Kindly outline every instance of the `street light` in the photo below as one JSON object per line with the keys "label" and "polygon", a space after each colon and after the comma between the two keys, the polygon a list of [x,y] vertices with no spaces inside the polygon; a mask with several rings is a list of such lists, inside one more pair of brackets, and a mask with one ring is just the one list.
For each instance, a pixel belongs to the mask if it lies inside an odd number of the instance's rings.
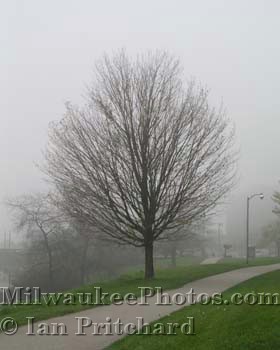
{"label": "street light", "polygon": [[223,223],[219,223],[217,224],[218,226],[218,245],[219,253],[223,252],[222,251],[221,236],[221,228],[223,227]]}
{"label": "street light", "polygon": [[254,198],[255,197],[259,196],[259,197],[262,201],[264,198],[264,197],[263,193],[257,193],[259,194],[254,194],[250,196],[247,197],[247,221],[246,238],[246,264],[248,264],[249,256],[249,218],[250,200]]}

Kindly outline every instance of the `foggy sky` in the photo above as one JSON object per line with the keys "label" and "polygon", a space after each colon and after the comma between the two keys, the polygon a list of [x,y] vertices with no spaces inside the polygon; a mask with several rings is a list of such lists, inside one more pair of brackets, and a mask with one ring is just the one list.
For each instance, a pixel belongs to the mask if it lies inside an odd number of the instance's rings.
{"label": "foggy sky", "polygon": [[[34,0],[0,0],[0,41],[1,45],[0,64],[0,108],[1,112],[0,143],[0,199],[44,188],[43,176],[33,163],[42,161],[42,151],[46,145],[48,122],[62,117],[65,102],[82,103],[86,85],[91,81],[93,64],[103,53],[125,48],[132,54],[151,49],[165,49],[179,57],[185,69],[185,76],[193,77],[210,88],[212,102],[218,106],[222,100],[228,115],[236,124],[237,142],[241,150],[239,165],[240,173],[240,186],[236,191],[246,190],[249,185],[261,184],[277,189],[280,176],[279,148],[280,108],[279,90],[280,86],[280,42],[279,38],[280,26],[279,18],[280,4],[277,0],[259,1],[251,0],[221,1],[154,0],[136,1],[50,0],[46,1]],[[0,232],[10,225],[2,206]]]}

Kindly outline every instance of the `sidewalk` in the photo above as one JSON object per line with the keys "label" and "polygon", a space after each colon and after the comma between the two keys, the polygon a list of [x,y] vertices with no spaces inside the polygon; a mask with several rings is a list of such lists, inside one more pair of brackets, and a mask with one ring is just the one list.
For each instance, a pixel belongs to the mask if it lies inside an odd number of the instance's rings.
{"label": "sidewalk", "polygon": [[[87,336],[76,336],[77,328],[77,321],[74,317],[89,317],[95,322],[99,323],[106,322],[106,317],[110,317],[114,323],[119,317],[123,323],[137,323],[136,317],[143,317],[145,322],[151,322],[169,314],[182,308],[182,306],[173,305],[167,306],[161,306],[155,305],[156,296],[149,299],[149,306],[138,305],[132,306],[125,304],[120,306],[114,305],[103,306],[77,313],[59,317],[46,321],[49,325],[51,323],[65,323],[67,327],[68,336],[41,336],[37,335],[33,336],[26,336],[27,326],[21,327],[16,335],[10,336],[3,334],[0,335],[0,339],[1,349],[6,350],[101,350],[122,337],[117,335],[107,336],[92,336],[93,329],[88,327]],[[187,284],[181,288],[167,292],[171,296],[176,293],[188,293],[192,287],[196,294],[204,293],[211,294],[215,292],[220,293],[237,284],[264,273],[280,269],[280,264],[273,264],[275,265],[260,266],[244,268],[216,275],[192,282]],[[148,287],[149,283],[144,281],[140,284]],[[33,317],[28,312],[28,307],[26,307],[26,316]]]}
{"label": "sidewalk", "polygon": [[208,258],[204,260],[200,263],[200,265],[213,264],[215,264],[223,258],[219,257],[210,257],[212,258]]}

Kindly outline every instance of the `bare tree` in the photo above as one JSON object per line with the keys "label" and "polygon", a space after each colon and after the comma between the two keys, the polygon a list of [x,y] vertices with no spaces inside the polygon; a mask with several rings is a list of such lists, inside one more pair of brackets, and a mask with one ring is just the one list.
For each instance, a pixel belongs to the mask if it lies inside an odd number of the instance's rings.
{"label": "bare tree", "polygon": [[280,216],[280,193],[279,191],[275,191],[273,194],[272,199],[275,204],[275,208],[273,209],[273,213],[277,215],[279,218]]}
{"label": "bare tree", "polygon": [[38,236],[38,233],[42,238],[43,244],[47,255],[47,259],[49,280],[49,289],[53,287],[54,270],[52,248],[50,244],[50,237],[59,234],[61,227],[61,215],[52,204],[50,195],[38,193],[39,194],[25,195],[7,201],[7,205],[15,212],[16,225],[18,230],[25,230],[29,236]]}
{"label": "bare tree", "polygon": [[279,220],[276,220],[271,223],[267,225],[263,228],[262,237],[262,242],[260,242],[264,245],[268,245],[271,243],[272,243],[276,246],[277,250],[277,256],[280,257],[280,224]]}
{"label": "bare tree", "polygon": [[80,269],[80,285],[84,285],[86,281],[87,260],[88,252],[91,243],[93,243],[92,239],[97,237],[96,236],[95,231],[85,223],[80,221],[69,218],[69,222],[72,228],[76,234],[78,238],[78,240],[81,246],[79,250]]}
{"label": "bare tree", "polygon": [[72,216],[77,217],[88,224],[97,226],[102,234],[123,244],[145,247],[145,278],[154,277],[153,256],[153,246],[155,241],[164,237],[165,232],[175,231],[182,225],[188,224],[215,207],[218,202],[233,186],[235,158],[232,148],[234,132],[229,121],[225,117],[222,108],[217,111],[209,106],[207,90],[196,86],[195,82],[183,83],[181,76],[181,68],[177,60],[165,53],[148,54],[132,60],[122,51],[111,59],[106,56],[96,66],[96,78],[88,92],[88,102],[83,109],[68,104],[65,117],[59,122],[52,125],[50,129],[50,139],[46,154],[46,172],[52,179]]}
{"label": "bare tree", "polygon": [[156,247],[156,251],[161,253],[166,257],[171,256],[171,267],[176,267],[176,261],[177,253],[179,250],[182,252],[186,246],[189,246],[192,240],[198,236],[194,229],[191,225],[183,225],[176,229],[169,232],[166,231],[164,235],[164,239],[161,239]]}

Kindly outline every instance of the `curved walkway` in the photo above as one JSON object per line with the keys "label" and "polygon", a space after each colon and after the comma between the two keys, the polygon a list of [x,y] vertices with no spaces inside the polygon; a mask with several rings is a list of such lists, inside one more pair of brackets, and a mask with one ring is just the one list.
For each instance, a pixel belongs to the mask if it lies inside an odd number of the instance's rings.
{"label": "curved walkway", "polygon": [[215,264],[223,258],[221,257],[211,257],[209,258],[208,258],[204,260],[200,263],[201,265],[214,264]]}
{"label": "curved walkway", "polygon": [[[74,317],[89,317],[94,322],[99,323],[106,322],[106,318],[110,317],[113,323],[119,318],[124,324],[131,323],[137,323],[136,317],[143,317],[144,321],[149,323],[180,309],[182,306],[173,305],[163,306],[155,305],[156,297],[149,298],[149,306],[138,305],[132,306],[125,304],[120,306],[114,305],[103,306],[77,313],[59,317],[46,321],[48,324],[53,323],[64,323],[67,327],[68,335],[62,336],[41,336],[37,335],[33,336],[26,336],[27,326],[24,326],[19,329],[16,335],[8,336],[1,334],[0,339],[1,349],[10,350],[95,350],[102,349],[121,338],[121,336],[115,335],[110,336],[98,335],[92,336],[93,328],[88,328],[85,332],[88,334],[84,336],[76,336],[77,328],[77,321]],[[188,293],[192,287],[196,294],[205,293],[210,295],[216,292],[220,293],[233,286],[256,276],[269,272],[280,269],[280,264],[273,264],[275,265],[260,266],[244,268],[216,275],[198,280],[187,284],[181,288],[167,292],[171,296],[177,293]],[[28,307],[25,312],[28,314]],[[35,323],[35,331],[37,325]]]}

